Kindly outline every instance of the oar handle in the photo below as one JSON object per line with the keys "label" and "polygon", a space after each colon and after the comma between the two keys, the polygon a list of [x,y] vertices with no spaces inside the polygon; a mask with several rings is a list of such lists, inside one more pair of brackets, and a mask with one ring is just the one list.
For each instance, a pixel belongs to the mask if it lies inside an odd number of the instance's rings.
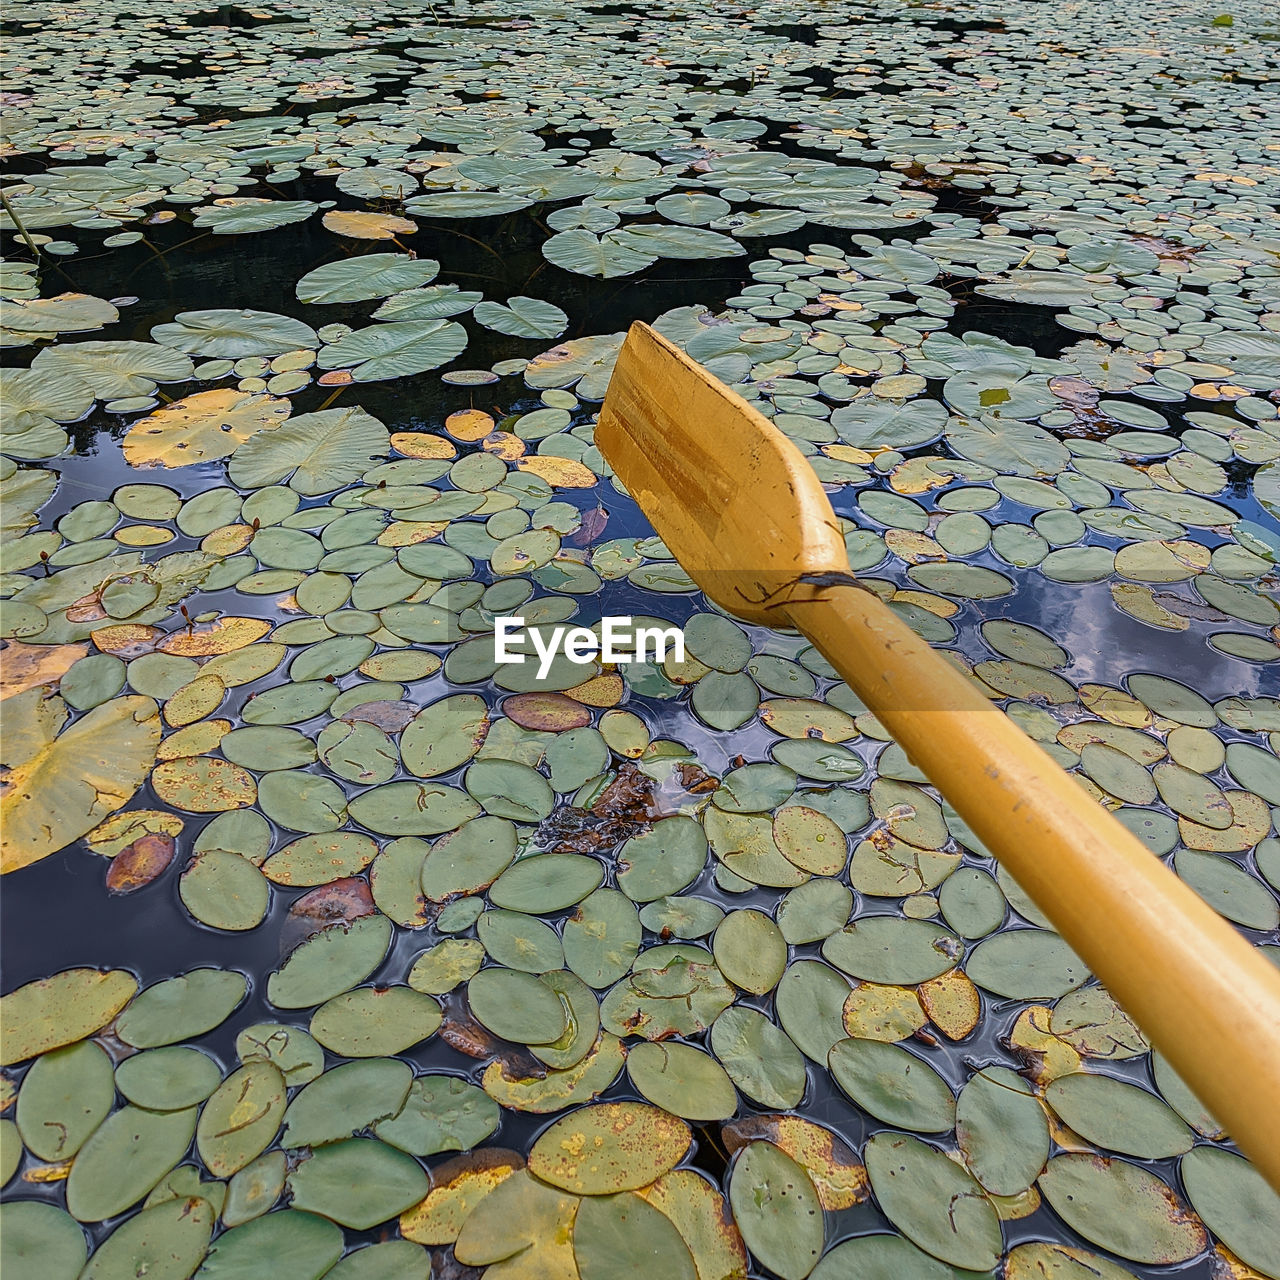
{"label": "oar handle", "polygon": [[917,636],[874,594],[847,586],[822,589],[786,606],[792,624],[806,634],[948,800],[1274,1187],[1280,1190],[1280,973],[981,693],[971,681]]}

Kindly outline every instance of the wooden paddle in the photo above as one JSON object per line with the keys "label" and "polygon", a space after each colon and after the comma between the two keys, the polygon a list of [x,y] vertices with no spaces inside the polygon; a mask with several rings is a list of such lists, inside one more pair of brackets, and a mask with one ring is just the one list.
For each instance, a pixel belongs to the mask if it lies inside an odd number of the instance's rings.
{"label": "wooden paddle", "polygon": [[621,351],[595,435],[601,451],[683,567],[716,604],[752,623],[798,629],[814,643],[982,840],[1268,1179],[1280,1190],[1280,973],[1002,713],[974,680],[923,641],[875,595],[852,579],[841,532],[820,481],[799,451],[776,427],[650,327],[636,323]]}

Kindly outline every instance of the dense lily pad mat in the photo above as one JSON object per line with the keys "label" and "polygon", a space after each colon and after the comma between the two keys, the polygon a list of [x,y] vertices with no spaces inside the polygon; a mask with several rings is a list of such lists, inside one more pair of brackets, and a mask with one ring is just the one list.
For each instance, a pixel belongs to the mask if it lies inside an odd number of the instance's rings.
{"label": "dense lily pad mat", "polygon": [[[4,982],[0,1242],[4,1278],[565,1276],[802,1277],[1280,1276],[1280,1204],[1144,1038],[823,660],[796,637],[745,628],[712,609],[649,530],[591,442],[626,323],[645,318],[776,421],[827,482],[856,570],[1215,907],[1274,957],[1280,916],[1280,605],[1280,307],[1274,19],[1256,2],[1220,14],[1179,3],[1152,25],[1128,5],[936,8],[845,0],[813,9],[520,9],[495,1],[444,8],[11,8],[4,99],[2,539],[5,924],[49,918],[48,885],[69,886],[102,917],[173,941],[144,977],[119,929],[86,959],[81,938],[23,935]],[[686,627],[684,661],[499,666],[494,619],[515,613],[542,630],[619,613]]]}

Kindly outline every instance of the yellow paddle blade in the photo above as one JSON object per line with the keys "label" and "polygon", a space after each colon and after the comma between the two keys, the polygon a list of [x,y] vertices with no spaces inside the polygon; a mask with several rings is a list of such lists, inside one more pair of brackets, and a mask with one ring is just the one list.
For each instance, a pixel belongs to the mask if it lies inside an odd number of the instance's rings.
{"label": "yellow paddle blade", "polygon": [[793,584],[824,585],[809,579],[833,575],[847,581],[849,564],[836,517],[818,479],[800,452],[776,427],[648,325],[634,322],[617,362],[595,434],[597,446],[688,573],[715,603],[747,620],[768,625],[789,625],[782,610]]}

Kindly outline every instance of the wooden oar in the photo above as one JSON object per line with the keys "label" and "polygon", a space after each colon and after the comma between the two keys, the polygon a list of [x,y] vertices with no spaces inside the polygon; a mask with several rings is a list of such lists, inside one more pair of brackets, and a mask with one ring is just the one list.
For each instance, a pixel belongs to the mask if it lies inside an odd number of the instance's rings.
{"label": "wooden oar", "polygon": [[650,327],[634,324],[616,366],[595,436],[601,451],[686,571],[716,604],[753,623],[795,628],[808,637],[922,769],[1273,1185],[1280,1189],[1280,973],[989,701],[973,680],[924,642],[874,594],[854,581],[833,511],[815,471],[778,429]]}

